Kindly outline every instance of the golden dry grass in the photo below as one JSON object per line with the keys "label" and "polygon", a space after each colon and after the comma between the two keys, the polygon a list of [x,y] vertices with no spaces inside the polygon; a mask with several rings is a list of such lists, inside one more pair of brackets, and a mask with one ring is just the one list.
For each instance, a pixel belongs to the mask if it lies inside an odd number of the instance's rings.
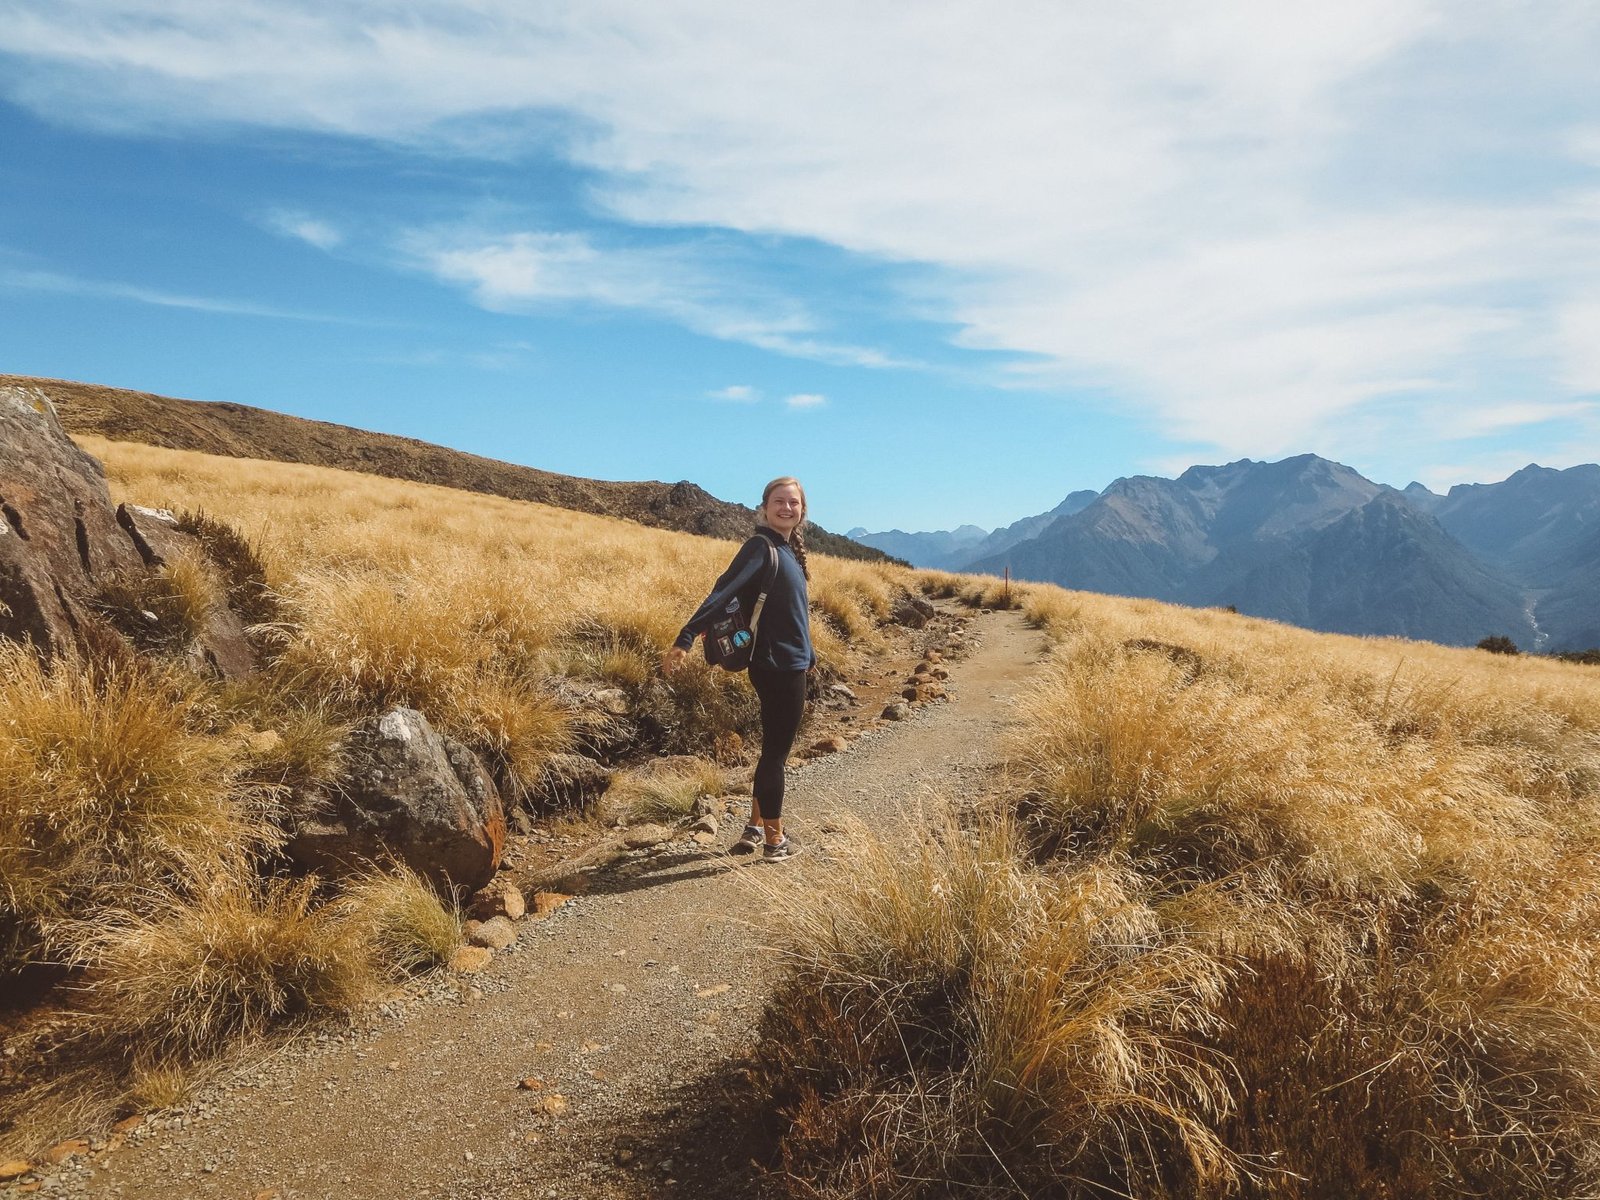
{"label": "golden dry grass", "polygon": [[615,777],[602,802],[602,816],[628,823],[681,821],[693,815],[696,801],[702,798],[722,795],[729,789],[727,772],[709,760],[695,759],[666,769],[651,769],[621,773]]}
{"label": "golden dry grass", "polygon": [[[756,710],[745,680],[720,672],[683,672],[663,680],[658,659],[733,553],[733,545],[545,506],[314,467],[223,458],[84,437],[81,443],[104,462],[116,498],[204,514],[232,529],[259,559],[279,613],[276,672],[305,692],[362,712],[391,703],[407,703],[490,760],[499,781],[515,794],[533,787],[545,762],[579,735],[550,694],[549,681],[566,678],[625,688],[650,743],[639,750],[702,751],[724,730],[750,731]],[[896,588],[911,589],[914,576],[904,569],[812,556],[812,589],[828,619],[814,622],[823,669],[841,670],[850,654],[880,648],[876,628],[889,611]]]}
{"label": "golden dry grass", "polygon": [[[1021,705],[1002,795],[910,849],[864,840],[818,891],[772,897],[793,967],[765,1018],[757,1084],[775,1096],[786,1187],[793,1196],[944,1196],[952,1186],[991,1195],[1542,1197],[1595,1195],[1600,1180],[1600,674],[1585,666],[1398,641],[1319,635],[1249,618],[1028,585],[1018,602],[1055,648]],[[924,590],[982,602],[995,583],[922,573]]]}
{"label": "golden dry grass", "polygon": [[205,730],[205,713],[163,673],[92,673],[66,661],[46,671],[27,649],[0,646],[0,913],[28,932],[19,948],[23,957],[59,957],[70,945],[74,929],[105,911],[137,905],[147,893],[190,895],[211,879],[239,874],[275,837],[239,783],[238,749]]}
{"label": "golden dry grass", "polygon": [[[114,498],[174,510],[207,553],[107,587],[100,610],[156,657],[136,656],[106,630],[104,656],[44,669],[26,652],[0,651],[0,972],[48,959],[75,965],[73,997],[114,1037],[145,1046],[132,1086],[164,1092],[170,1063],[200,1059],[283,1020],[350,1007],[377,981],[443,960],[459,941],[458,916],[405,874],[369,873],[332,888],[262,878],[281,837],[273,806],[288,793],[337,786],[351,723],[389,704],[413,705],[484,758],[509,801],[525,801],[539,788],[554,754],[603,745],[609,754],[723,750],[754,726],[756,707],[747,680],[693,664],[664,679],[659,658],[733,552],[733,545],[527,503],[311,467],[206,456],[84,437],[84,446],[104,461]],[[883,647],[877,628],[909,573],[813,556],[813,575],[847,632],[818,632],[821,654],[832,667]],[[186,670],[181,652],[223,598],[252,623],[251,642],[266,653],[265,669],[243,682],[219,685]],[[634,789],[636,803],[660,816],[675,815],[725,779],[710,766]],[[584,706],[581,697],[597,688],[622,689],[623,712]]]}

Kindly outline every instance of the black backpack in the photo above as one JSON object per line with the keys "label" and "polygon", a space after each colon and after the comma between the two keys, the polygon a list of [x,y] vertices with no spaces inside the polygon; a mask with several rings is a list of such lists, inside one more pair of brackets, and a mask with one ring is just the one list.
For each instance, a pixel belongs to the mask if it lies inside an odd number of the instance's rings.
{"label": "black backpack", "polygon": [[746,670],[751,663],[761,612],[779,567],[777,548],[766,541],[769,564],[756,599],[747,614],[743,603],[737,595],[727,604],[722,614],[715,618],[705,632],[703,640],[704,654],[709,665],[730,671]]}

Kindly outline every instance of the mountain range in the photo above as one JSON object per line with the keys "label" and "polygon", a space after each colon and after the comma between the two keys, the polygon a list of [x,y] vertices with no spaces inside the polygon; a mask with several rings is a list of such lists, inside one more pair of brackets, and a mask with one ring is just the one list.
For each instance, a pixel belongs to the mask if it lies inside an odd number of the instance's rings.
{"label": "mountain range", "polygon": [[1419,638],[1451,644],[1472,644],[1489,635],[1505,635],[1525,648],[1565,651],[1600,644],[1600,465],[1557,470],[1531,465],[1499,483],[1458,485],[1442,496],[1415,482],[1400,490],[1368,480],[1347,466],[1308,454],[1275,462],[1243,460],[1219,466],[1194,466],[1175,479],[1143,476],[1118,479],[1099,493],[1075,492],[1053,510],[988,534],[969,526],[955,534],[851,531],[850,536],[921,566],[1011,575],[1075,588],[1205,606],[1230,605],[1239,611],[1326,631]]}

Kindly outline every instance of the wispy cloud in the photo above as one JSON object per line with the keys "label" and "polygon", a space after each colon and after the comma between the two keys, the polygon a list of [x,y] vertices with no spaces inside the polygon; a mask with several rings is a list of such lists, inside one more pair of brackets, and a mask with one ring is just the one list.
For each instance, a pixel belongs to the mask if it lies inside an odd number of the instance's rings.
{"label": "wispy cloud", "polygon": [[799,393],[788,396],[785,401],[786,405],[792,409],[806,409],[820,407],[827,403],[825,395],[814,393]]}
{"label": "wispy cloud", "polygon": [[466,288],[480,306],[497,311],[522,311],[543,306],[576,304],[649,313],[710,337],[748,344],[793,356],[858,366],[892,366],[897,361],[873,349],[832,342],[817,336],[817,320],[796,300],[744,280],[713,251],[690,240],[631,246],[604,246],[583,234],[565,231],[524,231],[490,235],[471,230],[416,230],[402,238],[402,251],[415,265],[442,280]]}
{"label": "wispy cloud", "polygon": [[[112,123],[249,122],[386,139],[442,153],[482,154],[486,123],[501,131],[495,152],[562,153],[596,179],[594,195],[612,216],[648,229],[724,229],[822,242],[886,264],[926,264],[907,307],[957,326],[960,344],[1028,357],[1013,383],[1090,389],[1148,417],[1165,435],[1222,451],[1267,454],[1313,441],[1333,454],[1410,435],[1442,401],[1492,427],[1507,402],[1502,364],[1517,363],[1527,404],[1558,405],[1600,381],[1587,298],[1600,294],[1600,203],[1596,199],[1600,10],[1586,0],[1446,7],[1435,0],[1355,0],[1322,7],[1236,0],[1207,4],[938,6],[867,6],[824,0],[793,19],[720,0],[601,0],[554,10],[503,0],[417,0],[379,10],[356,0],[14,0],[0,39],[12,62],[0,89],[57,119]],[[802,306],[767,296],[729,301],[726,280],[686,253],[601,246],[567,233],[526,232],[418,250],[428,269],[492,307],[584,303],[650,312],[716,337],[834,363],[889,366],[898,358],[831,333]]]}
{"label": "wispy cloud", "polygon": [[264,222],[268,228],[284,236],[297,239],[323,251],[332,250],[343,242],[344,234],[330,222],[302,212],[282,210],[267,213]]}
{"label": "wispy cloud", "polygon": [[726,387],[708,392],[707,396],[712,399],[742,403],[755,403],[759,398],[759,394],[756,389],[748,385],[730,385]]}
{"label": "wispy cloud", "polygon": [[367,325],[371,322],[307,310],[297,310],[233,299],[177,293],[111,281],[89,279],[40,270],[0,269],[0,288],[14,290],[96,297],[209,313],[334,324]]}

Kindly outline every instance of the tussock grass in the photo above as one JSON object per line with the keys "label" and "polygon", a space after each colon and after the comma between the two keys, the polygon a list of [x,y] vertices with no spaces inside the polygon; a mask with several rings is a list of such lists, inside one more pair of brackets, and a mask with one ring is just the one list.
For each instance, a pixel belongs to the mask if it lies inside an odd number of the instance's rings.
{"label": "tussock grass", "polygon": [[[410,705],[482,756],[508,800],[527,800],[557,754],[578,747],[611,759],[652,751],[729,754],[754,727],[757,706],[747,680],[693,664],[664,680],[659,659],[734,550],[731,545],[542,506],[311,467],[225,458],[84,438],[81,443],[104,461],[115,498],[172,509],[205,550],[152,574],[115,581],[100,600],[107,621],[85,623],[95,647],[88,661],[43,668],[28,654],[0,651],[0,971],[43,960],[67,965],[79,1000],[111,1041],[145,1048],[132,1067],[156,1094],[211,1056],[280,1022],[346,1010],[378,979],[424,969],[449,954],[460,937],[456,915],[404,876],[363,875],[339,890],[261,878],[283,836],[273,823],[280,799],[337,785],[350,726],[389,705]],[[819,636],[824,661],[835,669],[885,644],[879,627],[908,572],[812,557],[816,586],[849,613],[846,630]],[[179,654],[224,600],[243,615],[264,667],[247,681],[222,683],[194,676]],[[664,818],[725,785],[721,772],[700,768],[637,788],[637,803]],[[134,655],[111,622],[159,656]],[[593,693],[620,687],[625,711]]]}
{"label": "tussock grass", "polygon": [[725,770],[714,762],[703,759],[693,759],[686,762],[675,763],[669,768],[645,768],[638,771],[624,772],[615,777],[605,796],[605,815],[611,819],[620,819],[628,823],[656,822],[673,823],[693,816],[696,803],[700,798],[719,796],[728,791],[728,776]]}
{"label": "tussock grass", "polygon": [[44,669],[26,648],[0,647],[0,897],[7,915],[26,933],[12,953],[60,957],[75,923],[116,908],[138,908],[147,894],[190,894],[212,879],[237,875],[274,837],[240,786],[234,748],[225,740],[207,734],[195,704],[159,674],[90,674],[69,661]]}
{"label": "tussock grass", "polygon": [[[744,682],[726,675],[680,672],[670,680],[660,678],[659,658],[733,552],[731,545],[544,506],[313,467],[223,458],[89,438],[83,444],[103,460],[117,496],[198,513],[235,531],[251,562],[241,577],[260,578],[273,599],[272,638],[278,676],[356,716],[392,703],[418,707],[436,725],[494,761],[498,779],[516,795],[536,781],[542,763],[584,731],[558,728],[566,712],[551,701],[548,680],[565,678],[624,688],[638,715],[635,750],[706,751],[721,735],[753,729],[755,705]],[[893,591],[912,579],[904,569],[816,557],[812,557],[813,594],[830,598],[848,627],[836,632],[827,618],[813,622],[824,668],[840,672],[852,654],[880,649],[879,623],[890,611]],[[244,557],[236,546],[223,559]]]}
{"label": "tussock grass", "polygon": [[224,591],[213,565],[197,555],[181,555],[169,561],[157,571],[121,573],[107,580],[92,599],[93,607],[136,646],[147,651],[179,652],[203,632]]}
{"label": "tussock grass", "polygon": [[315,903],[316,878],[251,886],[228,883],[211,889],[193,901],[168,903],[147,914],[108,914],[80,944],[77,953],[88,974],[93,1005],[102,1034],[125,1045],[138,1046],[144,1062],[196,1062],[284,1020],[349,1010],[369,994],[375,981],[362,923],[351,920],[336,906]]}
{"label": "tussock grass", "polygon": [[[1493,657],[1418,643],[1312,634],[1241,616],[1028,586],[1021,604],[1055,649],[1022,704],[1002,795],[964,830],[941,822],[911,851],[866,840],[819,889],[773,896],[792,966],[764,1021],[756,1084],[776,1097],[772,1124],[795,1196],[938,1196],[962,1189],[1001,1195],[1575,1197],[1600,1191],[1600,961],[1600,681],[1577,665]],[[922,573],[924,590],[980,599],[993,584]]]}
{"label": "tussock grass", "polygon": [[1045,875],[1026,866],[1006,821],[967,831],[937,818],[909,850],[856,828],[846,857],[857,867],[832,873],[816,889],[766,888],[790,971],[764,1018],[756,1084],[785,1119],[782,1150],[790,1194],[832,1196],[933,1196],[967,1188],[1030,1195],[1052,1194],[1067,1179],[1125,1189],[1161,1175],[1172,1158],[1210,1188],[1237,1180],[1239,1166],[1210,1126],[1232,1104],[1223,1063],[1198,1045],[1232,976],[1227,966],[1182,919],[1200,906],[1164,911],[1146,880],[1109,862]]}
{"label": "tussock grass", "polygon": [[415,873],[401,865],[389,870],[374,869],[342,882],[339,901],[343,919],[360,933],[360,940],[372,955],[378,971],[391,978],[403,978],[446,962],[462,941],[460,915],[442,900],[437,890]]}

